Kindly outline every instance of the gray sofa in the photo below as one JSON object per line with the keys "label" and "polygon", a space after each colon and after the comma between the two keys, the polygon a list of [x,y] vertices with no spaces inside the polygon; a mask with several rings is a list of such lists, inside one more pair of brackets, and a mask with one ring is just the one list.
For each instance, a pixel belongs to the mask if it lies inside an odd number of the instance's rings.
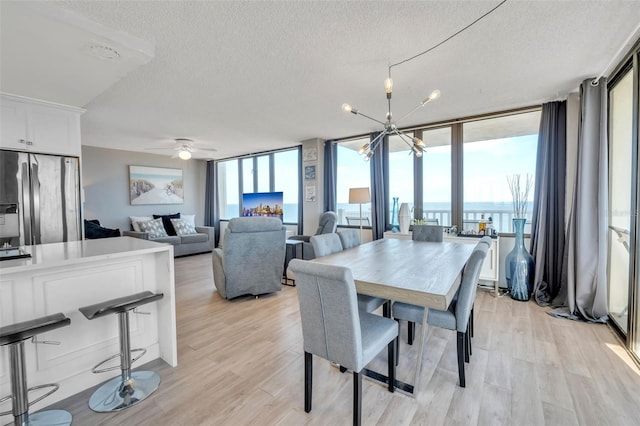
{"label": "gray sofa", "polygon": [[123,236],[127,236],[144,239],[156,242],[167,243],[174,246],[174,257],[209,252],[213,251],[215,236],[213,227],[201,226],[195,226],[197,234],[180,236],[171,236],[156,238],[149,238],[149,232],[123,231]]}
{"label": "gray sofa", "polygon": [[219,294],[222,298],[229,299],[244,295],[258,295],[282,290],[281,285],[284,268],[286,231],[280,219],[269,217],[240,217],[231,219],[225,231],[223,250],[217,247],[212,253],[214,282]]}

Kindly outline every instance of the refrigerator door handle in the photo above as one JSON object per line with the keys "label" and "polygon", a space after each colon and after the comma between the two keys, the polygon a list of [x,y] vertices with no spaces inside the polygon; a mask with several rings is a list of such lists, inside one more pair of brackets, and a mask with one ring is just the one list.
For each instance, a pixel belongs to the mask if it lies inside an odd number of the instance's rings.
{"label": "refrigerator door handle", "polygon": [[22,204],[23,229],[24,243],[25,245],[29,245],[33,244],[31,230],[31,205],[29,171],[29,164],[23,161],[21,169],[22,189]]}
{"label": "refrigerator door handle", "polygon": [[31,166],[31,192],[33,207],[33,244],[41,244],[41,221],[39,211],[40,213],[40,183],[38,173],[38,164],[34,162]]}

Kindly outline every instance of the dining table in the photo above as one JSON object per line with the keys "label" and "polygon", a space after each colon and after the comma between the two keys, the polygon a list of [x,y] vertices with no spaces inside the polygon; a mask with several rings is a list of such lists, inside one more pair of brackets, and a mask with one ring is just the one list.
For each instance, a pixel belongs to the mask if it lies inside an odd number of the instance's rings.
{"label": "dining table", "polygon": [[[450,242],[430,242],[383,238],[326,256],[313,259],[315,263],[346,267],[351,270],[357,293],[378,297],[393,301],[398,301],[440,310],[447,310],[460,286],[462,271],[474,248],[473,245]],[[396,388],[414,397],[418,388],[424,348],[427,315],[423,315],[422,327],[418,342],[418,350],[413,383],[406,383],[399,380],[394,381]],[[389,377],[365,368],[365,375],[386,384]]]}

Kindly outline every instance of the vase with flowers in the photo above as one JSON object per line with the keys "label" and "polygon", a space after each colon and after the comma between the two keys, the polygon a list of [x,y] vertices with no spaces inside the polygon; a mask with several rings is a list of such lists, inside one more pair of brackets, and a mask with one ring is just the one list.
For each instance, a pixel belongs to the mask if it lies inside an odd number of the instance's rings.
{"label": "vase with flowers", "polygon": [[526,213],[527,201],[532,185],[532,177],[527,175],[523,187],[520,182],[520,175],[517,174],[512,176],[507,176],[508,184],[512,195],[514,211],[513,225],[515,234],[515,244],[513,250],[506,256],[505,263],[505,272],[508,289],[510,294],[513,299],[521,301],[528,301],[533,290],[534,270],[534,262],[532,257],[528,252],[524,244],[524,228],[526,221]]}

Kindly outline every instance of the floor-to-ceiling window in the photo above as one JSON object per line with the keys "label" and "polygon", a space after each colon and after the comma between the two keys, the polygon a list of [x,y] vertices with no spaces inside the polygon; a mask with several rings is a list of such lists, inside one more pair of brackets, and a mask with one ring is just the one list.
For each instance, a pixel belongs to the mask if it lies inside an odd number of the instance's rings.
{"label": "floor-to-ceiling window", "polygon": [[630,240],[632,180],[632,128],[633,106],[633,74],[631,68],[609,89],[609,204],[608,269],[609,309],[611,318],[626,335],[627,330],[629,295]]}
{"label": "floor-to-ceiling window", "polygon": [[640,251],[637,246],[640,241],[640,157],[639,139],[640,125],[640,41],[634,47],[609,78],[608,91],[608,144],[609,172],[608,247],[607,268],[609,316],[626,341],[627,347],[640,359]]}
{"label": "floor-to-ceiling window", "polygon": [[486,119],[464,123],[463,128],[463,230],[477,230],[481,221],[490,221],[496,232],[513,232],[511,220],[514,216],[513,200],[508,179],[515,179],[514,185],[519,185],[523,194],[528,186],[526,215],[529,225],[525,229],[526,233],[530,227],[531,214],[534,192],[533,183],[535,179],[538,131],[540,122],[540,110],[526,113]]}
{"label": "floor-to-ceiling window", "polygon": [[368,138],[363,138],[339,143],[337,146],[337,158],[336,197],[338,220],[338,225],[345,225],[360,226],[361,222],[364,227],[370,226],[371,222],[371,203],[362,204],[362,218],[360,218],[360,206],[356,204],[349,204],[349,189],[353,188],[366,187],[370,188],[370,164],[362,159],[363,157],[358,152],[361,147],[370,140]]}
{"label": "floor-to-ceiling window", "polygon": [[240,216],[241,212],[241,194],[260,192],[283,192],[283,223],[288,224],[294,224],[298,222],[299,204],[299,183],[300,171],[299,148],[270,152],[252,156],[218,161],[218,197],[221,221]]}
{"label": "floor-to-ceiling window", "polygon": [[[387,145],[388,155],[386,183],[388,187],[386,224],[393,223],[392,210],[395,197],[401,203],[408,203],[414,220],[422,220],[426,223],[457,227],[459,232],[476,233],[480,231],[480,221],[490,225],[499,233],[513,233],[511,221],[515,215],[507,177],[520,176],[520,185],[524,188],[529,178],[531,184],[527,198],[527,217],[529,221],[533,201],[540,109],[535,107],[512,112],[458,120],[452,123],[408,130],[404,133],[423,139],[425,146],[423,157],[415,158],[410,148],[400,136],[389,136]],[[338,142],[337,196],[340,225],[348,225],[348,217],[356,215],[357,206],[347,205],[349,187],[370,185],[370,166],[357,151],[369,138]],[[525,233],[531,228],[528,222]]]}

